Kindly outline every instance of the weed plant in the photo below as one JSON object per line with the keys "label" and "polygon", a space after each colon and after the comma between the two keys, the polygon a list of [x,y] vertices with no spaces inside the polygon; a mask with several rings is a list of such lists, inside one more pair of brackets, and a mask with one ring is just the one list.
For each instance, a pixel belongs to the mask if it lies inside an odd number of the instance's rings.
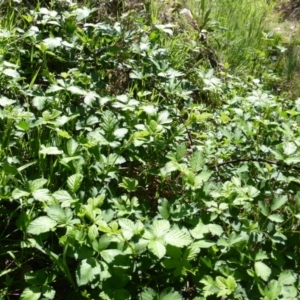
{"label": "weed plant", "polygon": [[[136,13],[124,5],[113,13],[104,5],[101,12],[95,2],[73,3],[65,1],[38,2],[35,6],[6,0],[1,9],[6,18],[1,19],[0,41],[0,299],[36,300],[41,299],[139,299],[143,300],[218,299],[300,299],[299,255],[300,209],[299,179],[300,143],[300,102],[283,99],[269,91],[256,68],[243,61],[239,64],[225,50],[228,36],[220,35],[221,12],[204,1],[200,1],[194,25],[178,19],[177,27],[162,22],[147,3]],[[248,38],[254,42],[245,44],[240,57],[247,56],[259,34],[260,24],[244,24],[252,30]],[[237,41],[232,50],[242,47],[241,34],[245,30],[235,25],[229,34]],[[267,52],[262,66],[273,67]],[[220,48],[213,48],[211,42],[215,36]],[[241,69],[248,70],[242,77],[237,75]],[[239,70],[235,73],[230,71],[236,63]],[[241,9],[248,8],[243,0]],[[280,59],[280,52],[272,54]],[[251,22],[256,19],[249,13]]]}

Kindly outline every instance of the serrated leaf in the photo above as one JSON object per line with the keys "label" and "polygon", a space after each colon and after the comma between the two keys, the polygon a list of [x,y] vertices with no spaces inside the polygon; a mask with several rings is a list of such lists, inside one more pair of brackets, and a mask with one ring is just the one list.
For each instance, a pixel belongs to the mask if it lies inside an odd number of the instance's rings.
{"label": "serrated leaf", "polygon": [[161,112],[158,115],[158,121],[157,119],[158,124],[167,124],[172,122],[171,118],[170,120],[169,117],[169,112],[166,110]]}
{"label": "serrated leaf", "polygon": [[100,252],[108,247],[112,240],[112,237],[106,234],[103,234],[100,238],[99,240],[94,240],[92,243],[93,249],[98,252]]}
{"label": "serrated leaf", "polygon": [[114,134],[115,137],[119,139],[121,139],[127,134],[128,130],[129,129],[123,128],[118,128],[120,129],[116,129],[113,134]]}
{"label": "serrated leaf", "polygon": [[58,149],[57,147],[46,147],[43,145],[41,145],[41,150],[39,152],[40,154],[49,155],[58,155],[63,154],[63,151]]}
{"label": "serrated leaf", "polygon": [[278,281],[274,280],[272,280],[264,290],[265,295],[265,299],[272,300],[278,300],[281,293],[281,286]]}
{"label": "serrated leaf", "polygon": [[82,182],[83,178],[82,174],[78,173],[73,175],[69,177],[68,176],[67,183],[68,187],[71,191],[75,193],[80,187],[80,186]]}
{"label": "serrated leaf", "polygon": [[47,215],[53,220],[60,224],[67,224],[71,221],[72,217],[72,213],[70,209],[65,210],[60,207],[61,206],[56,205],[54,206],[47,207],[46,212],[47,210]]}
{"label": "serrated leaf", "polygon": [[41,216],[34,220],[30,223],[27,229],[27,233],[35,235],[39,235],[39,234],[47,232],[54,228],[57,224],[55,221],[46,216]]}
{"label": "serrated leaf", "polygon": [[64,190],[60,190],[55,192],[51,195],[58,201],[63,203],[60,205],[63,207],[68,207],[74,200],[68,192]]}
{"label": "serrated leaf", "polygon": [[297,150],[297,145],[293,142],[287,142],[283,144],[283,146],[284,154],[288,156],[295,153]]}
{"label": "serrated leaf", "polygon": [[87,92],[84,99],[84,103],[88,105],[89,106],[91,106],[94,101],[98,98],[99,98],[99,95],[97,93],[93,91],[88,91],[90,92]]}
{"label": "serrated leaf", "polygon": [[165,236],[165,238],[164,238],[166,243],[171,245],[174,246],[182,248],[183,247],[189,245],[192,241],[191,237],[189,236],[187,231],[180,230],[179,228],[173,228],[175,229],[171,229]]}
{"label": "serrated leaf", "polygon": [[260,261],[256,262],[255,261],[254,267],[256,275],[261,278],[265,281],[267,281],[269,278],[271,274],[271,269],[264,263]]}
{"label": "serrated leaf", "polygon": [[279,214],[271,214],[273,215],[269,215],[268,218],[270,220],[277,223],[282,223],[284,221],[283,217]]}
{"label": "serrated leaf", "polygon": [[146,114],[150,115],[151,116],[156,114],[157,110],[157,108],[151,105],[145,105],[147,106],[142,106],[141,109],[146,112]]}
{"label": "serrated leaf", "polygon": [[195,176],[195,182],[194,186],[197,187],[201,187],[204,182],[207,182],[213,173],[212,171],[206,170],[208,171],[203,171],[199,174]]}
{"label": "serrated leaf", "polygon": [[12,69],[6,69],[1,72],[6,75],[15,79],[20,77],[20,75],[16,70]]}
{"label": "serrated leaf", "polygon": [[134,234],[135,226],[133,222],[131,220],[127,219],[120,219],[119,222],[120,227],[122,228],[122,232],[124,236],[127,240],[130,240]]}
{"label": "serrated leaf", "polygon": [[279,276],[278,281],[281,285],[290,285],[294,284],[297,280],[297,275],[291,271],[290,270],[286,270],[286,271],[281,272]]}
{"label": "serrated leaf", "polygon": [[3,96],[1,97],[0,98],[0,106],[5,107],[5,106],[9,106],[15,103],[17,101],[6,98],[8,97]]}
{"label": "serrated leaf", "polygon": [[201,152],[200,151],[196,151],[191,155],[190,162],[191,171],[193,171],[195,173],[201,170],[203,167],[205,163],[205,160]]}
{"label": "serrated leaf", "polygon": [[76,86],[71,86],[66,89],[69,91],[73,94],[82,96],[86,96],[86,91]]}
{"label": "serrated leaf", "polygon": [[90,226],[88,230],[88,236],[91,241],[93,241],[97,238],[99,234],[98,227],[94,224]]}
{"label": "serrated leaf", "polygon": [[153,223],[152,227],[152,231],[156,237],[161,237],[165,236],[168,231],[169,231],[170,227],[170,223],[166,220],[155,220]]}
{"label": "serrated leaf", "polygon": [[76,273],[76,278],[78,286],[82,286],[87,284],[95,280],[100,273],[101,272],[101,268],[99,264],[96,260],[97,259],[90,257],[92,258],[85,259],[80,262],[77,268]]}
{"label": "serrated leaf", "polygon": [[224,232],[222,227],[220,225],[214,224],[208,224],[206,225],[210,233],[214,235],[221,236],[223,233]]}
{"label": "serrated leaf", "polygon": [[199,240],[201,241],[198,241],[192,244],[193,247],[203,248],[207,248],[211,247],[217,243],[209,241],[203,240]]}
{"label": "serrated leaf", "polygon": [[29,181],[28,184],[28,188],[30,192],[33,192],[44,186],[47,182],[47,180],[42,178],[38,179],[37,179],[33,181]]}
{"label": "serrated leaf", "polygon": [[53,50],[54,49],[60,46],[62,42],[62,38],[60,37],[54,37],[52,38],[47,38],[43,40],[43,42],[48,48]]}
{"label": "serrated leaf", "polygon": [[288,197],[285,195],[281,195],[283,196],[279,196],[275,197],[272,203],[271,207],[271,211],[274,211],[278,209],[284,205],[288,200]]}
{"label": "serrated leaf", "polygon": [[158,207],[158,210],[163,219],[167,220],[169,218],[170,214],[170,205],[166,198],[162,199],[161,198],[160,203]]}
{"label": "serrated leaf", "polygon": [[143,292],[140,295],[140,296],[139,300],[154,300],[154,299],[156,300],[156,292],[151,288],[145,288]]}
{"label": "serrated leaf", "polygon": [[20,296],[20,300],[38,300],[40,298],[41,294],[41,290],[39,286],[31,286],[26,288],[25,288]]}
{"label": "serrated leaf", "polygon": [[205,236],[204,235],[210,232],[207,226],[202,223],[202,221],[199,221],[199,222],[195,228],[191,230],[190,231],[191,235],[196,239],[201,239]]}
{"label": "serrated leaf", "polygon": [[32,196],[33,196],[35,200],[43,202],[48,202],[52,200],[53,200],[53,198],[48,189],[39,189],[37,190],[33,192],[32,191]]}
{"label": "serrated leaf", "polygon": [[151,240],[148,245],[149,250],[156,256],[160,259],[165,256],[166,252],[166,249],[163,243],[159,241],[155,240]]}
{"label": "serrated leaf", "polygon": [[268,259],[268,256],[266,252],[262,250],[259,250],[255,257],[255,260],[258,261],[266,259]]}
{"label": "serrated leaf", "polygon": [[101,256],[107,263],[111,263],[115,258],[116,256],[121,255],[122,255],[122,252],[120,250],[116,249],[107,249],[105,250],[104,250],[100,252]]}
{"label": "serrated leaf", "polygon": [[14,199],[19,199],[23,197],[27,197],[31,194],[27,191],[26,191],[18,189],[14,189],[12,193],[13,200]]}
{"label": "serrated leaf", "polygon": [[81,8],[78,8],[75,10],[76,18],[77,21],[80,21],[86,18],[90,15],[91,11],[89,8],[85,7]]}
{"label": "serrated leaf", "polygon": [[176,291],[173,291],[173,289],[167,288],[166,290],[165,288],[159,296],[159,300],[181,300],[183,299],[181,295]]}
{"label": "serrated leaf", "polygon": [[185,155],[187,151],[186,144],[183,143],[179,145],[176,150],[176,155],[175,157],[177,162],[181,162],[180,161]]}
{"label": "serrated leaf", "polygon": [[74,156],[79,145],[78,144],[74,139],[70,139],[67,143],[67,154],[70,156]]}

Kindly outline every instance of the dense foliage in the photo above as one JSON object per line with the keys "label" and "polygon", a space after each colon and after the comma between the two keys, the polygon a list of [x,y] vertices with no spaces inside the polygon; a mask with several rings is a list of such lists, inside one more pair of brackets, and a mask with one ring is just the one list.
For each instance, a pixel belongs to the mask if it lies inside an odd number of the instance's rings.
{"label": "dense foliage", "polygon": [[[253,51],[248,46],[243,53],[245,60],[235,75],[230,66],[238,63],[220,61],[221,54],[228,59],[228,51],[222,51],[226,38],[221,22],[214,22],[212,9],[202,0],[199,4],[199,19],[194,15],[193,24],[180,12],[175,12],[178,24],[153,22],[155,7],[145,3],[138,13],[126,8],[104,6],[100,12],[91,5],[73,5],[68,2],[16,6],[8,1],[1,10],[7,16],[0,27],[0,139],[0,299],[139,299],[143,300],[218,299],[242,299],[289,300],[300,299],[299,254],[300,208],[299,178],[300,146],[300,99],[293,102],[274,94],[279,75],[270,66],[278,65],[284,52],[276,39],[266,34],[256,38],[264,40],[264,44]],[[243,77],[239,72],[246,69],[246,59],[251,67]],[[212,46],[219,48],[219,57]]]}

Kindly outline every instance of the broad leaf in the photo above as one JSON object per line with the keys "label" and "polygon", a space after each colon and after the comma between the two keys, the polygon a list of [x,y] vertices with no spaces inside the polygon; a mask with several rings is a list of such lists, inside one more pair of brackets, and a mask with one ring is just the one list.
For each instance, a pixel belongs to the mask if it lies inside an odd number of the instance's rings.
{"label": "broad leaf", "polygon": [[100,265],[95,258],[89,258],[81,261],[78,266],[76,271],[76,275],[77,285],[82,286],[92,282],[93,281],[100,275],[101,269]]}
{"label": "broad leaf", "polygon": [[69,177],[68,176],[67,183],[68,187],[70,190],[71,191],[75,193],[80,187],[81,183],[82,183],[83,177],[81,174],[78,173],[73,175]]}
{"label": "broad leaf", "polygon": [[35,235],[39,235],[39,234],[47,232],[54,228],[57,224],[55,221],[46,216],[42,216],[40,217],[39,217],[30,223],[27,229],[27,233]]}
{"label": "broad leaf", "polygon": [[173,228],[175,229],[171,229],[165,236],[165,238],[164,238],[166,243],[180,248],[189,245],[192,241],[192,240],[187,231],[180,230],[179,228]]}
{"label": "broad leaf", "polygon": [[165,256],[166,252],[166,249],[164,245],[161,241],[153,240],[149,242],[148,247],[151,252],[160,259]]}
{"label": "broad leaf", "polygon": [[41,294],[41,290],[39,286],[31,286],[26,288],[25,288],[20,297],[20,300],[38,300],[40,298]]}
{"label": "broad leaf", "polygon": [[261,278],[265,281],[267,281],[268,280],[270,275],[271,275],[271,270],[267,265],[260,261],[256,262],[255,262],[254,266],[256,275]]}

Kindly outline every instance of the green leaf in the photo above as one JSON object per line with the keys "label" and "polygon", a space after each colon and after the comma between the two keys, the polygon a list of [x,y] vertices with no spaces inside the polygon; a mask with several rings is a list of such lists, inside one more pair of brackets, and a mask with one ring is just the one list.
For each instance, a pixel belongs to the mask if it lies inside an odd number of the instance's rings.
{"label": "green leaf", "polygon": [[16,70],[12,69],[6,69],[2,71],[2,73],[10,77],[15,79],[20,78],[20,75]]}
{"label": "green leaf", "polygon": [[269,219],[274,222],[278,223],[282,223],[284,221],[283,217],[279,214],[271,214],[273,215],[269,215],[268,218]]}
{"label": "green leaf", "polygon": [[19,199],[23,197],[27,197],[31,194],[28,192],[23,190],[15,189],[14,189],[12,193],[13,200],[14,199]]}
{"label": "green leaf", "polygon": [[77,268],[76,272],[76,276],[77,284],[80,286],[82,286],[92,282],[93,281],[98,277],[101,271],[101,269],[100,264],[95,260],[97,259],[90,257],[92,258],[85,259],[80,262]]}
{"label": "green leaf", "polygon": [[170,223],[166,220],[155,220],[153,223],[152,228],[151,228],[153,232],[156,237],[164,237],[169,230],[170,228]]}
{"label": "green leaf", "polygon": [[267,265],[260,261],[256,262],[255,262],[254,266],[256,275],[261,278],[265,281],[267,281],[269,278],[271,274],[271,270]]}
{"label": "green leaf", "polygon": [[129,240],[133,237],[135,229],[135,225],[131,220],[127,219],[119,219],[119,224],[122,229],[122,233],[124,237],[128,240]]}
{"label": "green leaf", "polygon": [[255,258],[256,261],[265,260],[263,259],[268,259],[268,256],[266,252],[262,250],[259,250],[256,255]]}
{"label": "green leaf", "polygon": [[179,162],[185,155],[187,151],[186,144],[183,143],[179,145],[176,150],[176,155],[175,157],[177,162]]}
{"label": "green leaf", "polygon": [[192,244],[193,247],[202,248],[207,248],[211,247],[217,243],[209,241],[203,240],[199,240],[201,241],[198,241]]}
{"label": "green leaf", "polygon": [[283,146],[284,154],[288,156],[295,153],[297,150],[297,145],[293,142],[287,142],[283,144]]}
{"label": "green leaf", "polygon": [[274,280],[272,280],[264,290],[265,296],[264,300],[265,299],[270,300],[278,300],[281,293],[281,286],[278,281]]}
{"label": "green leaf", "polygon": [[201,187],[204,182],[207,182],[213,173],[212,171],[202,171],[199,175],[195,176],[195,187]]}
{"label": "green leaf", "polygon": [[76,15],[76,20],[79,21],[80,21],[86,18],[90,15],[91,11],[89,8],[85,7],[81,8],[78,8],[74,11]]}
{"label": "green leaf", "polygon": [[224,232],[222,227],[220,225],[214,224],[208,224],[206,225],[210,233],[213,235],[221,236],[223,233]]}
{"label": "green leaf", "polygon": [[40,298],[41,294],[41,290],[39,286],[31,286],[26,288],[25,288],[20,297],[20,300],[38,300]]}
{"label": "green leaf", "polygon": [[39,234],[47,232],[54,228],[57,224],[55,221],[46,216],[42,216],[40,217],[39,217],[30,223],[27,229],[27,233],[35,235],[39,235]]}
{"label": "green leaf", "polygon": [[70,139],[67,143],[67,154],[70,156],[74,156],[79,145],[78,144],[74,139]]}
{"label": "green leaf", "polygon": [[285,195],[281,195],[283,196],[279,196],[275,197],[272,203],[271,207],[271,211],[274,211],[278,209],[284,205],[288,200],[288,197]]}
{"label": "green leaf", "polygon": [[204,235],[210,232],[206,224],[205,226],[200,219],[199,222],[195,228],[191,230],[190,231],[191,235],[196,239],[201,239],[205,236]]}
{"label": "green leaf", "polygon": [[123,177],[122,181],[123,182],[119,184],[119,186],[125,188],[128,192],[132,192],[136,191],[138,186],[138,182],[137,180],[133,178]]}
{"label": "green leaf", "polygon": [[100,252],[101,256],[107,263],[111,263],[115,258],[116,256],[124,254],[119,250],[117,249],[107,249],[105,250],[104,250]]}
{"label": "green leaf", "polygon": [[5,106],[9,106],[15,103],[17,101],[9,99],[6,97],[2,96],[1,98],[0,96],[0,106],[5,107]]}
{"label": "green leaf", "polygon": [[258,205],[260,209],[262,214],[267,217],[269,216],[270,212],[268,207],[264,202],[260,201],[258,201]]}
{"label": "green leaf", "polygon": [[100,252],[108,247],[112,240],[111,236],[107,235],[108,234],[103,234],[98,241],[96,240],[93,241],[92,244],[94,250],[98,252]]}
{"label": "green leaf", "polygon": [[71,86],[66,89],[69,91],[73,94],[82,96],[86,96],[86,91],[76,86]]}
{"label": "green leaf", "polygon": [[48,189],[39,189],[33,192],[32,193],[33,196],[35,200],[43,202],[49,202],[53,200],[53,198]]}
{"label": "green leaf", "polygon": [[291,271],[289,270],[287,270],[280,273],[278,281],[280,285],[290,285],[294,284],[297,280],[297,275]]}
{"label": "green leaf", "polygon": [[61,46],[62,40],[62,38],[60,37],[54,37],[52,38],[47,38],[43,40],[43,42],[48,48],[52,50],[60,46]]}
{"label": "green leaf", "polygon": [[158,121],[157,119],[158,124],[167,124],[172,122],[171,118],[170,120],[169,117],[169,112],[166,110],[161,112],[158,115]]}
{"label": "green leaf", "polygon": [[67,183],[68,187],[71,191],[75,193],[80,187],[81,184],[83,179],[83,175],[78,173],[73,175],[69,177],[68,176]]}
{"label": "green leaf", "polygon": [[13,165],[5,163],[3,163],[2,166],[3,169],[6,174],[14,175],[18,174],[18,169]]}
{"label": "green leaf", "polygon": [[55,297],[56,292],[52,287],[47,285],[43,285],[41,289],[42,291],[43,296],[47,299],[54,299]]}
{"label": "green leaf", "polygon": [[46,212],[47,210],[47,215],[53,220],[60,224],[64,224],[67,225],[72,219],[72,215],[73,217],[72,211],[69,209],[62,209],[60,206],[57,205],[53,206],[47,207]]}
{"label": "green leaf", "polygon": [[48,182],[46,181],[48,180],[44,179],[41,178],[33,181],[29,181],[28,184],[28,190],[31,192],[33,192],[37,190],[43,186]]}
{"label": "green leaf", "polygon": [[98,228],[94,223],[93,225],[89,227],[88,232],[88,236],[91,241],[93,241],[97,238],[99,234]]}
{"label": "green leaf", "polygon": [[120,129],[116,129],[113,134],[114,134],[114,135],[117,139],[121,139],[127,134],[128,130],[129,129],[123,128],[118,128]]}
{"label": "green leaf", "polygon": [[161,300],[181,300],[183,299],[181,295],[176,291],[173,291],[173,289],[167,288],[168,289],[164,289],[161,294],[160,294],[158,299]]}
{"label": "green leaf", "polygon": [[203,167],[205,163],[205,160],[201,152],[199,151],[195,151],[191,156],[190,161],[191,171],[195,172],[195,173],[201,170]]}
{"label": "green leaf", "polygon": [[151,288],[145,288],[143,292],[140,295],[139,300],[156,300],[156,292]]}
{"label": "green leaf", "polygon": [[63,151],[58,149],[57,147],[46,147],[43,145],[41,145],[41,150],[39,152],[40,154],[49,155],[58,155],[63,154]]}
{"label": "green leaf", "polygon": [[191,244],[192,240],[187,231],[180,230],[179,228],[173,228],[175,229],[171,229],[165,236],[165,238],[164,238],[166,243],[181,248],[190,244]]}
{"label": "green leaf", "polygon": [[67,191],[63,190],[61,190],[54,192],[52,195],[56,200],[62,203],[61,206],[64,207],[69,207],[71,204],[72,203],[76,201],[72,197]]}
{"label": "green leaf", "polygon": [[162,198],[164,199],[159,199],[160,204],[159,202],[158,210],[163,219],[167,220],[169,218],[170,214],[170,205],[168,201],[166,200],[168,199]]}
{"label": "green leaf", "polygon": [[163,243],[159,241],[155,240],[151,240],[148,245],[149,250],[160,259],[165,256],[166,252],[166,249]]}

